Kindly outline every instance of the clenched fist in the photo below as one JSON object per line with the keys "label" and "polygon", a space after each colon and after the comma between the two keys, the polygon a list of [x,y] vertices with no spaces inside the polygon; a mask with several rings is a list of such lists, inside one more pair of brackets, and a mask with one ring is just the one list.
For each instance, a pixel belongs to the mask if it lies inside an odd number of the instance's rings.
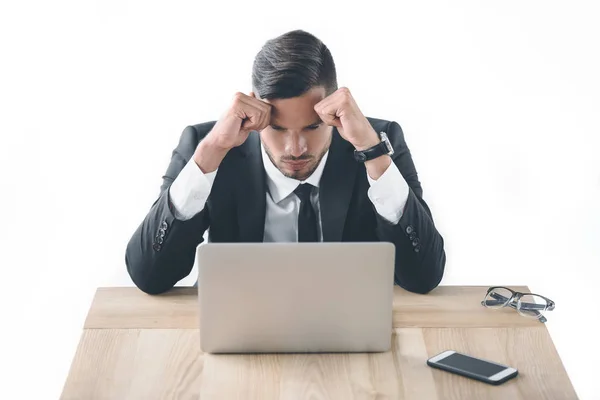
{"label": "clenched fist", "polygon": [[270,122],[271,105],[256,98],[253,92],[248,95],[239,92],[235,94],[232,104],[230,107],[217,122],[210,133],[214,137],[215,145],[228,150],[244,143],[251,131],[255,130],[259,131],[265,128]]}
{"label": "clenched fist", "polygon": [[254,130],[260,131],[269,125],[271,116],[271,109],[272,105],[256,98],[255,94],[251,91],[249,96],[241,92],[237,92],[230,107],[220,118],[206,137],[197,147],[193,158],[204,173],[216,170],[226,153],[232,148],[239,146],[245,142],[248,137],[250,132]]}
{"label": "clenched fist", "polygon": [[323,121],[331,126],[335,126],[342,137],[356,148],[360,150],[363,150],[379,143],[379,137],[359,108],[355,100],[347,87],[341,87],[315,105],[314,109]]}

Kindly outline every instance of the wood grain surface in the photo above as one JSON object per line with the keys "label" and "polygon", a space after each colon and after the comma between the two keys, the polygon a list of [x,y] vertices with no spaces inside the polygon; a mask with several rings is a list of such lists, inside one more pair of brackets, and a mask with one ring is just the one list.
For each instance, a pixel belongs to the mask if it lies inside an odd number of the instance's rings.
{"label": "wood grain surface", "polygon": [[[167,295],[149,296],[134,288],[100,288],[92,305],[61,399],[423,399],[427,400],[456,399],[576,399],[576,395],[545,326],[521,316],[513,310],[497,311],[487,310],[479,304],[487,287],[441,287],[426,295],[417,295],[399,289],[395,291],[393,342],[392,350],[384,353],[218,355],[204,354],[200,351],[196,291],[191,288],[176,289]],[[520,376],[499,386],[489,385],[428,367],[425,361],[430,357],[449,349],[516,367]],[[525,287],[510,287],[526,292]]]}
{"label": "wood grain surface", "polygon": [[[383,353],[221,355],[201,354],[197,329],[91,329],[84,332],[65,386],[62,399],[319,399],[536,399],[575,399],[576,395],[544,327],[532,328],[399,328],[395,330],[392,351]],[[499,386],[493,386],[430,368],[425,364],[428,358],[447,349],[452,349],[513,366],[519,370],[519,376]]]}
{"label": "wood grain surface", "polygon": [[[485,308],[480,303],[486,294],[487,286],[440,286],[426,295],[414,294],[395,285],[394,290],[393,327],[470,327],[541,326],[540,322],[534,319],[523,317],[511,308],[496,310]],[[194,329],[199,327],[197,289],[189,287],[183,288],[175,288],[171,291],[157,296],[148,295],[133,287],[121,287],[117,288],[99,288],[97,292],[86,320],[84,328],[146,328]],[[530,291],[524,286],[509,286],[515,290],[526,292]]]}

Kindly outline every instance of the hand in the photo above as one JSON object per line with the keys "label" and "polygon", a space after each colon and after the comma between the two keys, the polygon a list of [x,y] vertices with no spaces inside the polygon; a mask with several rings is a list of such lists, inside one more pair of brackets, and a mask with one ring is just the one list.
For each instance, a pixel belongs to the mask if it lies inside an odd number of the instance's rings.
{"label": "hand", "polygon": [[[342,87],[315,105],[314,108],[324,122],[331,126],[335,126],[342,137],[353,145],[358,150],[365,150],[380,143],[379,135],[375,131],[369,122],[359,109],[348,88]],[[388,168],[392,162],[390,157],[379,157],[365,162],[366,169],[370,177],[375,180],[379,179]]]}
{"label": "hand", "polygon": [[335,126],[342,137],[353,145],[357,150],[364,150],[373,146],[380,142],[379,136],[358,107],[348,88],[342,87],[315,105],[314,108],[322,121],[331,126]]}
{"label": "hand", "polygon": [[265,102],[256,98],[255,94],[251,91],[249,96],[237,91],[230,107],[217,122],[210,133],[213,145],[217,146],[221,149],[226,150],[239,146],[244,143],[248,137],[250,132],[254,130],[260,131],[270,124],[271,104]]}
{"label": "hand", "polygon": [[251,91],[249,96],[239,92],[234,95],[233,102],[229,109],[225,112],[205,138],[201,140],[192,157],[202,172],[206,173],[214,171],[218,168],[224,157],[231,148],[239,146],[245,142],[252,130],[262,131],[270,122],[272,105],[256,98],[255,94]]}

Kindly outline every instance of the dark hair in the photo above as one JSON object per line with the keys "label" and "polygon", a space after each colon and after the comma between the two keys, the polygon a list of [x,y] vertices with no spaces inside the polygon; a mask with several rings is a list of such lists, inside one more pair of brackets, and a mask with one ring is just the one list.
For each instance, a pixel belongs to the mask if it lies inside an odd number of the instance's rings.
{"label": "dark hair", "polygon": [[260,98],[267,99],[285,99],[300,96],[315,86],[324,86],[326,90],[326,96],[337,90],[337,82],[335,66],[331,53],[322,41],[306,31],[300,30],[294,30],[267,41],[255,57],[252,74],[252,84],[254,93]]}

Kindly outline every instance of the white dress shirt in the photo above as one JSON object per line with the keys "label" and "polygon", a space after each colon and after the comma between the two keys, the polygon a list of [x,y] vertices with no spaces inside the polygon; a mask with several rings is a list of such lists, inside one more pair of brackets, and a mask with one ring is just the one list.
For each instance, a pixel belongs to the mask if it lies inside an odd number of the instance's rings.
{"label": "white dress shirt", "polygon": [[[328,155],[328,151],[324,156],[315,170],[305,181],[301,181],[286,177],[275,167],[266,153],[261,143],[262,158],[267,177],[266,209],[264,233],[264,242],[298,242],[298,216],[300,205],[300,199],[293,193],[297,186],[303,183],[308,183],[315,187],[311,195],[311,200],[318,218],[318,238],[322,242],[322,229],[320,209],[318,198],[319,184]],[[209,195],[218,170],[204,174],[195,162],[192,157],[181,171],[169,188],[169,194],[175,217],[180,220],[187,220],[202,211]],[[397,224],[400,219],[409,194],[409,187],[393,161],[377,181],[372,179],[367,172],[367,176],[370,186],[367,195],[378,213],[391,223]]]}

